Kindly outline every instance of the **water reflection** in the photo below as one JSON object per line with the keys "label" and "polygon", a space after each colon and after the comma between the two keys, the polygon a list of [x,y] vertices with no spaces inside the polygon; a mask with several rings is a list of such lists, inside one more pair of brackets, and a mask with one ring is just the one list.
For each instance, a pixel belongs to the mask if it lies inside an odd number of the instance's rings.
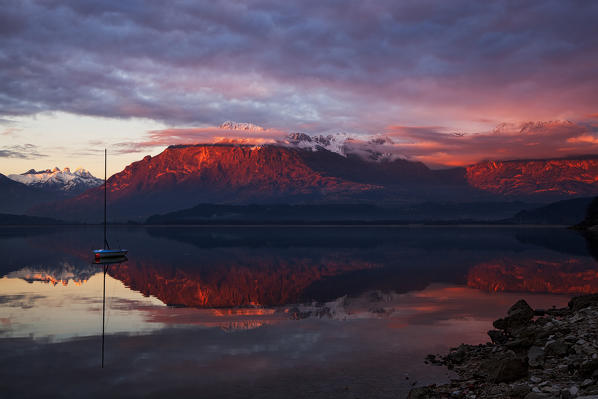
{"label": "water reflection", "polygon": [[566,294],[586,294],[598,292],[598,270],[593,259],[582,259],[574,258],[553,260],[549,259],[513,259],[505,258],[479,264],[470,269],[466,283],[470,287],[490,291],[536,292]]}
{"label": "water reflection", "polygon": [[296,396],[326,397],[347,396],[346,386],[354,396],[376,392],[378,397],[401,397],[416,378],[420,383],[439,381],[446,377],[441,369],[427,368],[420,360],[428,353],[464,342],[484,342],[492,320],[502,315],[511,304],[523,296],[535,307],[562,306],[573,293],[598,291],[598,266],[586,249],[586,240],[575,232],[559,229],[463,228],[218,228],[115,228],[111,234],[130,248],[131,260],[106,268],[105,281],[103,265],[90,265],[89,254],[99,232],[95,227],[79,228],[1,229],[0,309],[0,367],[8,371],[9,391],[19,383],[19,375],[35,375],[39,382],[39,394],[65,375],[75,375],[90,397],[100,396],[102,391],[92,377],[97,360],[104,280],[106,289],[106,372],[99,382],[128,396],[177,392],[181,396],[196,396],[198,390],[211,397],[288,396],[289,387],[302,380],[302,390]]}
{"label": "water reflection", "polygon": [[[102,304],[102,334],[101,357],[101,368],[104,368],[105,342],[105,326],[106,304],[106,276],[110,266],[122,266],[123,263],[127,261],[127,256],[118,256],[101,258],[97,253],[93,261],[94,265],[101,265],[103,269],[103,281]],[[104,224],[104,228],[107,226]],[[105,237],[104,239],[105,243],[106,241]]]}
{"label": "water reflection", "polygon": [[[354,297],[372,291],[402,293],[424,289],[432,283],[463,285],[487,291],[509,291],[568,294],[598,291],[598,271],[595,260],[587,253],[585,240],[577,233],[563,229],[421,228],[187,228],[115,228],[115,235],[132,248],[135,258],[109,270],[108,274],[132,290],[168,305],[206,308],[267,307],[313,302],[329,302],[346,295]],[[13,236],[4,232],[0,244],[6,259],[1,265],[6,278],[46,282],[54,285],[85,284],[98,269],[88,263],[88,249],[96,232],[94,228],[64,228],[43,233],[17,230]]]}

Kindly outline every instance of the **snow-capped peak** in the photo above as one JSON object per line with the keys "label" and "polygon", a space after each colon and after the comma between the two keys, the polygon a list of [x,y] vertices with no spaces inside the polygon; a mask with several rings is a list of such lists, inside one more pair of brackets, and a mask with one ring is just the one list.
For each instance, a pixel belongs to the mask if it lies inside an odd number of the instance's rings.
{"label": "snow-capped peak", "polygon": [[232,130],[238,130],[256,132],[264,132],[266,129],[260,126],[250,123],[242,123],[231,121],[226,121],[219,126],[221,129]]}
{"label": "snow-capped peak", "polygon": [[95,177],[88,171],[82,168],[77,168],[73,173],[68,166],[62,169],[56,167],[49,169],[38,171],[31,169],[22,174],[12,174],[7,177],[13,180],[34,187],[59,191],[63,191],[71,193],[76,193],[81,192],[89,188],[102,184],[102,180]]}
{"label": "snow-capped peak", "polygon": [[344,133],[340,133],[324,135],[311,135],[304,133],[291,133],[281,142],[283,144],[304,149],[308,149],[315,151],[322,149],[337,153],[343,156],[356,155],[366,160],[375,162],[390,161],[400,158],[404,159],[404,157],[396,151],[393,140],[387,136],[380,135],[367,138],[354,138]]}
{"label": "snow-capped peak", "polygon": [[344,144],[350,138],[345,134],[343,133],[323,135],[316,135],[312,136],[305,133],[295,132],[297,133],[290,133],[286,138],[285,143],[299,148],[310,149],[315,151],[319,149],[325,149],[339,154],[345,156]]}

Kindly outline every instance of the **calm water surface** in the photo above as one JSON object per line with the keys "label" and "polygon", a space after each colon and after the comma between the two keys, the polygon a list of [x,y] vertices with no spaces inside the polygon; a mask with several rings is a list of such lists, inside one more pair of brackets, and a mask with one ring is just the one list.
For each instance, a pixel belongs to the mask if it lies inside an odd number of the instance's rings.
{"label": "calm water surface", "polygon": [[[444,369],[423,364],[425,354],[444,351],[462,342],[477,343],[487,342],[486,330],[517,300],[524,297],[533,307],[563,306],[575,293],[598,292],[598,263],[589,254],[585,240],[575,232],[559,228],[415,227],[167,227],[112,227],[111,241],[129,249],[129,261],[108,267],[104,278],[103,267],[91,263],[91,252],[102,240],[102,229],[94,227],[27,228],[0,228],[0,388],[3,397],[165,397],[329,397],[350,398],[381,397],[404,398],[412,385],[446,381],[450,376]],[[106,281],[105,367],[100,369],[103,285]]]}

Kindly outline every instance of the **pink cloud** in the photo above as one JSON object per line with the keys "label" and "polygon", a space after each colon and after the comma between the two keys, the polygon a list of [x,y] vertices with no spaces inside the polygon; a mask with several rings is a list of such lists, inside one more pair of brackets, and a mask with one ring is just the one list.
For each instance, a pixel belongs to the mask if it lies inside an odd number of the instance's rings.
{"label": "pink cloud", "polygon": [[[545,122],[503,123],[488,131],[466,133],[437,126],[411,126],[397,125],[389,126],[376,136],[361,135],[337,136],[343,152],[347,154],[356,154],[365,158],[378,159],[384,158],[388,159],[403,158],[422,162],[432,167],[463,166],[489,159],[503,160],[514,159],[532,159],[582,155],[598,153],[598,129],[591,124],[566,121],[550,121]],[[277,129],[268,129],[249,124],[242,124],[235,126],[225,124],[219,127],[177,128],[149,131],[145,140],[137,142],[123,142],[119,144],[121,153],[132,153],[144,151],[147,149],[179,144],[224,143],[251,144],[275,144],[290,145],[287,139],[288,131]]]}
{"label": "pink cloud", "polygon": [[588,134],[582,134],[582,135],[575,137],[568,138],[567,141],[569,143],[583,143],[598,144],[598,137]]}
{"label": "pink cloud", "polygon": [[393,139],[394,143],[388,149],[412,159],[421,161],[433,166],[463,166],[487,159],[523,159],[561,157],[567,155],[584,155],[598,152],[598,138],[594,126],[564,121],[551,121],[549,122],[528,122],[519,124],[505,123],[499,125],[491,131],[470,133],[456,133],[444,128],[434,127],[390,126],[385,133]]}
{"label": "pink cloud", "polygon": [[227,143],[250,144],[258,145],[261,144],[276,143],[276,139],[280,139],[286,136],[287,132],[274,129],[268,129],[257,126],[253,126],[254,130],[244,130],[211,126],[213,127],[191,128],[174,128],[149,131],[146,140],[137,142],[121,142],[116,145],[121,153],[133,153],[156,147],[163,147],[171,145],[184,144],[217,143]]}

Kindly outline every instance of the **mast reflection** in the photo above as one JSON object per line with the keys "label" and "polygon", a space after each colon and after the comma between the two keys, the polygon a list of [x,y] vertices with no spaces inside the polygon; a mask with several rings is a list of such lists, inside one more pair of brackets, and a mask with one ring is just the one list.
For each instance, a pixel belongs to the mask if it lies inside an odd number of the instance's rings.
{"label": "mast reflection", "polygon": [[102,265],[103,269],[103,289],[102,312],[102,333],[101,356],[101,368],[104,368],[105,338],[105,310],[106,288],[106,275],[110,266],[113,265],[120,265],[128,260],[126,256],[121,257],[103,258],[95,258],[93,263],[97,265]]}

